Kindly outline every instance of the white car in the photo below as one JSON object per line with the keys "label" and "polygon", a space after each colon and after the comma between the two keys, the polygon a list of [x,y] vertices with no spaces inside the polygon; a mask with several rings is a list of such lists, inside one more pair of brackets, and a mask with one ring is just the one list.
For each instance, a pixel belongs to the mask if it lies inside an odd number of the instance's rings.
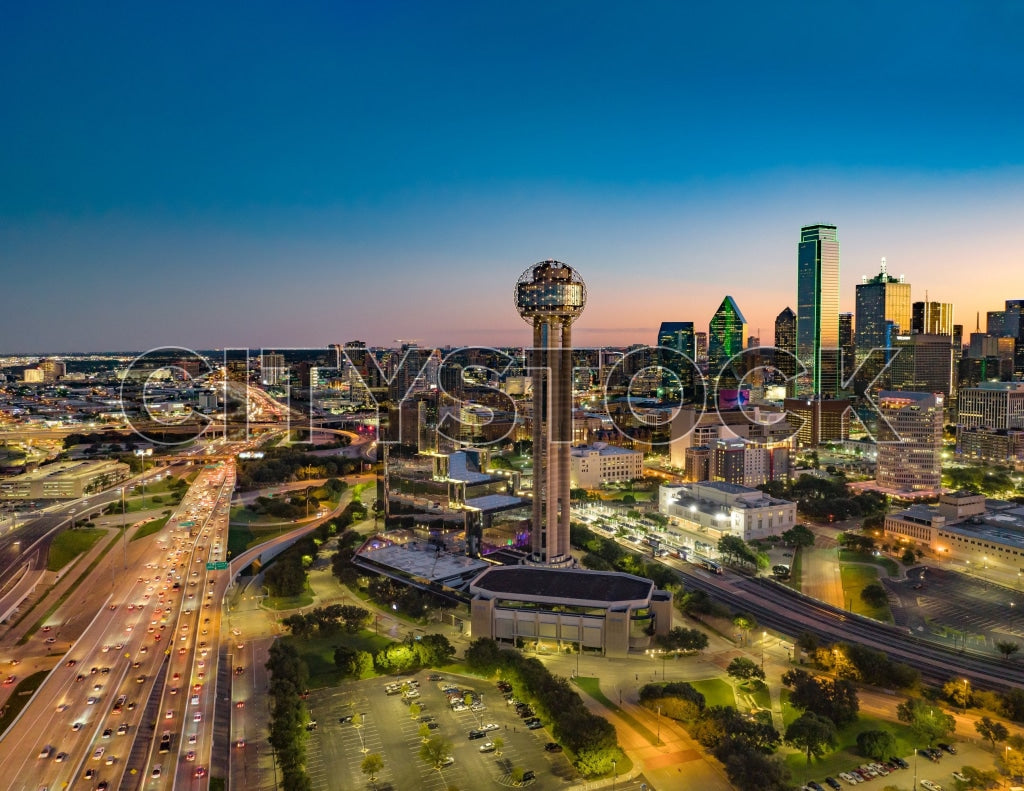
{"label": "white car", "polygon": [[855,785],[861,782],[860,778],[854,775],[847,772],[841,772],[838,776],[843,780],[850,785]]}
{"label": "white car", "polygon": [[923,778],[920,782],[921,786],[928,791],[943,791],[942,786],[932,781]]}
{"label": "white car", "polygon": [[499,729],[499,725],[495,723],[487,723],[481,726],[480,730],[487,732]]}
{"label": "white car", "polygon": [[479,753],[487,753],[495,751],[496,747],[493,741],[488,741],[479,747]]}
{"label": "white car", "polygon": [[967,776],[958,771],[954,771],[952,774],[953,778],[962,782],[968,782]]}

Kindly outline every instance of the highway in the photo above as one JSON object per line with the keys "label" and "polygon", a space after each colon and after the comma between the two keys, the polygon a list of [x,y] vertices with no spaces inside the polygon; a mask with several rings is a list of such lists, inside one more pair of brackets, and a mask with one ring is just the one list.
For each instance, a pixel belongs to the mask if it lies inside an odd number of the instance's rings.
{"label": "highway", "polygon": [[[215,660],[205,669],[205,654],[216,657],[219,626],[211,623],[220,607],[211,607],[216,587],[226,587],[227,573],[221,573],[220,585],[208,586],[206,561],[219,545],[209,532],[218,519],[226,526],[228,505],[235,480],[232,465],[203,470],[164,529],[147,550],[145,557],[113,583],[112,593],[0,742],[0,760],[8,770],[0,788],[29,789],[73,787],[140,788],[144,774],[153,770],[147,756],[152,735],[147,724],[156,717],[155,700],[160,700],[162,713],[172,685],[163,677],[180,665],[189,671],[189,686],[175,693],[174,709],[181,712],[170,726],[184,734],[185,708],[191,718],[197,710],[207,725],[191,729],[202,736],[195,762],[176,773],[187,778],[180,788],[205,788],[205,779],[192,777],[197,766],[208,766],[211,739],[205,731],[213,715]],[[199,705],[190,707],[191,683],[204,683]],[[188,752],[176,744],[169,768]],[[192,521],[194,534],[177,523]],[[171,771],[165,787],[172,787]]]}

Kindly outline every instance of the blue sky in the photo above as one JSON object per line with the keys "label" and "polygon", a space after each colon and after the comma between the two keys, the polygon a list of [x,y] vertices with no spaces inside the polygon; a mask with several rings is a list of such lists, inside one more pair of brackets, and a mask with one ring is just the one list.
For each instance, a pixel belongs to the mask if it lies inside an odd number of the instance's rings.
{"label": "blue sky", "polygon": [[651,341],[660,320],[706,321],[725,294],[733,294],[755,331],[793,300],[798,226],[823,220],[838,223],[843,247],[843,309],[853,309],[853,285],[887,255],[890,271],[907,273],[915,296],[956,302],[958,321],[973,328],[974,314],[1024,296],[1022,207],[1024,7],[1021,3],[734,3],[713,9],[678,3],[517,3],[432,3],[8,4],[0,28],[0,256],[6,297],[0,317],[0,351],[126,349],[168,344],[306,346],[362,338],[375,344],[412,336],[426,343],[524,343],[528,334],[511,307],[511,284],[535,260],[554,256],[577,267],[588,281],[591,299],[576,334],[579,344]]}

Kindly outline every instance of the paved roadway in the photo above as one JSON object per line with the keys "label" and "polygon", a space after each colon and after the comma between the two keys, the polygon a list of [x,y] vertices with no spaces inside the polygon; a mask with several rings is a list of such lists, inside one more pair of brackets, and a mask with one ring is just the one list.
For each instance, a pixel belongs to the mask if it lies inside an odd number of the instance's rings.
{"label": "paved roadway", "polygon": [[[129,573],[112,582],[112,593],[83,633],[49,676],[0,744],[0,761],[12,770],[0,786],[12,789],[59,788],[85,780],[90,784],[108,783],[110,788],[141,786],[142,767],[134,764],[137,742],[153,713],[147,703],[154,691],[160,689],[169,645],[188,616],[198,621],[203,589],[188,585],[189,566],[200,565],[208,553],[197,549],[205,537],[188,538],[188,530],[169,527],[146,549],[146,557]],[[204,471],[183,500],[171,522],[202,516],[202,499],[212,477],[226,478],[226,470]],[[40,750],[49,745],[53,747],[53,756],[39,759]],[[180,591],[170,584],[180,577]],[[231,482],[221,488],[230,496]],[[67,754],[59,763],[56,759],[58,752]],[[83,723],[80,729],[71,728],[75,722]],[[194,638],[186,641],[194,651]]]}

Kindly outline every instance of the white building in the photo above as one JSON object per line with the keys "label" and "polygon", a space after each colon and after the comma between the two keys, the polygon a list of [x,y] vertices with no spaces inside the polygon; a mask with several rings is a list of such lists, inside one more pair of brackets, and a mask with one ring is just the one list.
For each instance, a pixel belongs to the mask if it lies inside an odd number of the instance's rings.
{"label": "white building", "polygon": [[960,389],[958,395],[958,427],[964,428],[1015,429],[1024,429],[1024,382],[983,382],[978,387],[964,388]]}
{"label": "white building", "polygon": [[631,480],[642,476],[643,453],[600,442],[590,445],[573,447],[570,452],[570,485],[575,488],[597,488],[604,484]]}
{"label": "white building", "polygon": [[720,481],[706,481],[692,484],[666,484],[659,487],[659,512],[669,517],[671,522],[690,532],[707,534],[711,544],[717,543],[717,539],[730,533],[747,541],[780,534],[796,525],[796,503],[770,496],[759,490]]}

